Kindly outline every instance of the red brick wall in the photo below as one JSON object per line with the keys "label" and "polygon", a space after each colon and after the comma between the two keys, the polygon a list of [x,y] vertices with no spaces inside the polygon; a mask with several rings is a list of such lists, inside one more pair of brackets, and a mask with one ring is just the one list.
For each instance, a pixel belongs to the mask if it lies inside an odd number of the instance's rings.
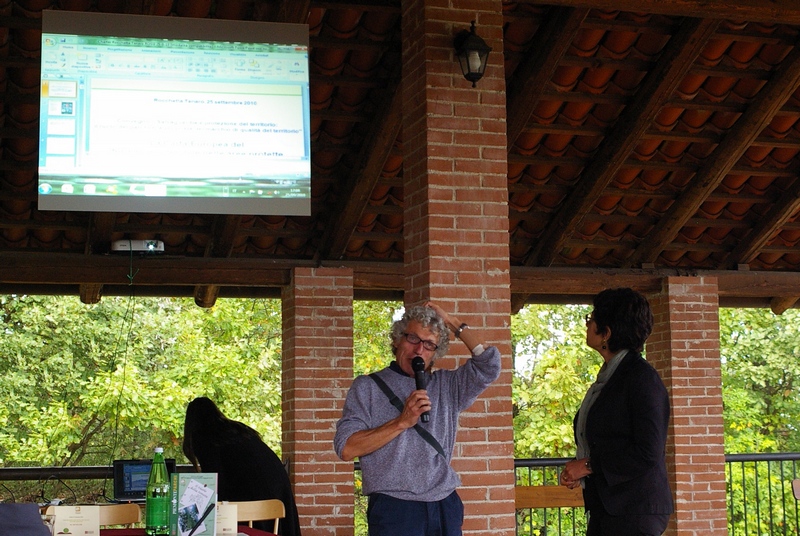
{"label": "red brick wall", "polygon": [[345,268],[294,268],[291,286],[284,288],[282,297],[283,349],[282,387],[283,391],[283,456],[290,459],[290,469],[304,536],[352,536],[354,503],[353,464],[343,462],[334,454],[332,442],[336,423],[340,416],[343,400],[353,378],[353,271]]}
{"label": "red brick wall", "polygon": [[[503,354],[504,373],[461,418],[459,435],[453,463],[464,484],[458,491],[465,503],[465,533],[480,535],[515,534],[512,412],[511,408],[510,312],[505,101],[502,59],[502,6],[500,1],[456,2],[416,0],[403,2],[403,106],[405,286],[407,304],[432,299],[482,333],[485,342],[497,345]],[[477,33],[493,48],[484,78],[474,87],[464,79],[454,55],[453,40],[458,31],[469,29],[471,20],[476,20]],[[455,340],[449,356],[436,364],[450,369],[470,356],[463,344]]]}
{"label": "red brick wall", "polygon": [[672,405],[672,416],[667,448],[667,458],[673,492],[676,499],[676,510],[666,534],[706,536],[716,534],[727,534],[726,497],[723,432],[721,374],[719,341],[718,287],[716,277],[672,277],[664,280],[661,294],[649,297],[655,317],[655,329],[647,344],[647,358],[659,371],[670,393]]}

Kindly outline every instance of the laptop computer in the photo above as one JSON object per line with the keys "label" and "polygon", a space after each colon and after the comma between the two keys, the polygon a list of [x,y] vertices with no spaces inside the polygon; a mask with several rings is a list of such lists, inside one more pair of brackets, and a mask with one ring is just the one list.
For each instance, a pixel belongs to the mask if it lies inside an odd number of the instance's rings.
{"label": "laptop computer", "polygon": [[[113,498],[114,502],[145,502],[146,487],[149,476],[152,460],[150,459],[130,459],[128,460],[113,460],[113,484],[114,494]],[[176,463],[174,459],[165,459],[169,475],[176,471]]]}

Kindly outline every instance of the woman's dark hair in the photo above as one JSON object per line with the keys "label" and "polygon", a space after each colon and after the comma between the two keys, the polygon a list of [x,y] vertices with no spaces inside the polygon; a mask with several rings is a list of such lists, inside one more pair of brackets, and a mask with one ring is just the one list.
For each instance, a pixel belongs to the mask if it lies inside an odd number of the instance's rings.
{"label": "woman's dark hair", "polygon": [[199,471],[199,464],[192,445],[194,436],[202,435],[204,441],[217,441],[221,444],[237,437],[245,437],[252,436],[260,438],[260,434],[254,429],[240,422],[229,419],[223,414],[212,400],[206,397],[198,397],[191,401],[187,407],[184,425],[183,452]]}
{"label": "woman's dark hair", "polygon": [[647,299],[641,294],[629,288],[616,288],[602,291],[595,296],[593,300],[594,310],[592,314],[596,327],[597,333],[603,333],[607,328],[611,328],[611,335],[607,342],[608,348],[613,352],[617,352],[623,349],[642,351],[646,340],[652,331],[653,323],[653,316]]}

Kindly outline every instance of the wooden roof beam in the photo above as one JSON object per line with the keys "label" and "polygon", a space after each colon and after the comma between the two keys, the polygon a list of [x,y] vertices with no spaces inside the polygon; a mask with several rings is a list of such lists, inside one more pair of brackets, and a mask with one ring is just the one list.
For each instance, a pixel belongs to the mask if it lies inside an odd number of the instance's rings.
{"label": "wooden roof beam", "polygon": [[81,302],[88,305],[99,303],[101,299],[102,293],[103,285],[98,283],[84,283],[79,286],[79,297]]}
{"label": "wooden roof beam", "polygon": [[747,264],[754,260],[772,237],[781,230],[784,226],[800,209],[800,177],[792,185],[777,201],[772,209],[755,223],[745,238],[731,251],[722,267],[727,268],[733,268],[740,264]]}
{"label": "wooden roof beam", "polygon": [[700,206],[721,182],[772,119],[775,114],[794,93],[800,81],[800,49],[794,48],[778,68],[774,77],[767,82],[756,98],[723,138],[709,157],[704,160],[696,175],[692,179],[687,188],[671,206],[642,243],[625,263],[625,267],[635,267],[642,263],[655,262],[661,252],[674,238],[687,221],[694,216]]}
{"label": "wooden roof beam", "polygon": [[576,7],[586,7],[608,11],[625,11],[690,17],[749,21],[773,24],[777,21],[787,24],[800,24],[800,4],[795,0],[733,0],[719,1],[697,0],[523,0],[519,3],[539,4]]}
{"label": "wooden roof beam", "polygon": [[310,0],[280,0],[275,9],[275,22],[288,23],[298,23],[303,24],[307,23],[311,3]]}
{"label": "wooden roof beam", "polygon": [[148,15],[154,15],[156,8],[156,0],[123,0],[123,13],[129,14]]}
{"label": "wooden roof beam", "polygon": [[91,214],[85,249],[85,254],[87,255],[108,253],[110,251],[111,241],[115,226],[116,220],[116,213],[101,212],[97,212]]}
{"label": "wooden roof beam", "polygon": [[672,94],[717,27],[718,23],[688,19],[681,27],[678,33],[670,40],[656,66],[645,78],[638,92],[611,129],[589,164],[582,173],[578,183],[548,226],[547,230],[524,262],[529,266],[547,266],[551,264],[560,250],[592,207],[594,202],[612,180],[617,171],[623,166],[631,152],[652,123],[663,104]]}
{"label": "wooden roof beam", "polygon": [[[237,215],[218,215],[215,219],[210,239],[206,245],[205,253],[205,257],[227,258],[231,255],[236,236],[241,220],[241,216]],[[195,302],[198,306],[208,308],[214,305],[219,293],[219,287],[216,285],[198,285],[195,289],[194,296]]]}
{"label": "wooden roof beam", "polygon": [[780,315],[787,310],[795,305],[800,297],[796,296],[787,296],[783,297],[773,297],[770,303],[770,307],[773,313],[777,315]]}
{"label": "wooden roof beam", "polygon": [[[523,262],[528,266],[549,266],[593,206],[594,201],[610,183],[617,171],[621,168],[641,137],[648,129],[662,106],[671,96],[718,26],[718,21],[687,19],[667,44],[657,64],[644,79],[639,90],[610,130],[591,162],[583,171],[577,184],[549,224],[546,231]],[[526,300],[520,297],[512,302],[512,311],[518,311]]]}
{"label": "wooden roof beam", "polygon": [[[91,214],[85,249],[85,254],[87,255],[107,253],[110,249],[110,244],[114,229],[114,225],[116,221],[116,213],[99,212]],[[98,304],[101,298],[103,285],[99,283],[85,283],[80,285],[79,294],[81,302],[87,304]]]}
{"label": "wooden roof beam", "polygon": [[[304,263],[293,260],[274,261],[269,259],[163,256],[159,255],[125,252],[120,254],[96,255],[91,256],[57,252],[14,252],[0,251],[0,284],[77,284],[91,282],[106,284],[160,285],[169,286],[223,285],[244,286],[280,286],[288,283],[288,271],[294,266],[315,265],[310,262]],[[132,272],[137,274],[132,282],[129,277]]]}
{"label": "wooden roof beam", "polygon": [[[5,292],[18,292],[20,288],[30,293],[55,294],[75,294],[78,285],[93,280],[113,290],[115,295],[125,295],[128,288],[136,287],[136,295],[189,296],[194,285],[216,285],[220,287],[220,295],[244,297],[280,297],[280,288],[290,284],[292,267],[326,265],[352,267],[354,276],[354,287],[362,296],[366,292],[402,295],[404,270],[402,262],[361,261],[299,262],[295,260],[272,260],[245,258],[182,257],[126,254],[94,256],[63,253],[0,252],[0,288]],[[735,270],[625,269],[526,267],[513,266],[511,270],[511,291],[513,295],[537,295],[542,303],[587,303],[592,296],[610,286],[628,286],[644,292],[659,292],[664,278],[674,276],[705,276],[718,278],[719,297],[727,302],[732,300],[757,299],[765,300],[761,306],[766,306],[777,296],[800,296],[800,272],[778,272]],[[130,286],[128,276],[132,268],[137,275]]]}
{"label": "wooden roof beam", "polygon": [[[769,300],[776,296],[800,296],[800,272],[778,272],[735,270],[711,270],[584,268],[511,267],[511,294],[553,296],[549,303],[581,303],[574,298],[581,295],[587,300],[602,290],[611,287],[630,287],[645,293],[660,292],[664,278],[676,276],[695,276],[716,277],[718,281],[719,296],[726,299],[765,298]],[[573,300],[564,302],[560,296],[571,296]]]}
{"label": "wooden roof beam", "polygon": [[526,126],[535,107],[548,87],[553,74],[559,64],[559,60],[565,55],[580,29],[581,24],[589,12],[589,9],[555,8],[541,23],[535,35],[525,59],[516,69],[507,89],[507,143],[510,150]]}
{"label": "wooden roof beam", "polygon": [[[325,259],[339,259],[344,256],[347,246],[370,199],[371,194],[379,180],[383,168],[400,133],[402,121],[400,82],[388,84],[393,90],[384,95],[384,105],[376,108],[383,111],[371,125],[359,154],[358,163],[353,169],[353,173],[345,186],[337,195],[338,201],[336,209],[331,214],[336,218],[327,225],[320,247],[320,258]],[[400,61],[395,63],[399,71]],[[394,73],[399,80],[399,72]]]}

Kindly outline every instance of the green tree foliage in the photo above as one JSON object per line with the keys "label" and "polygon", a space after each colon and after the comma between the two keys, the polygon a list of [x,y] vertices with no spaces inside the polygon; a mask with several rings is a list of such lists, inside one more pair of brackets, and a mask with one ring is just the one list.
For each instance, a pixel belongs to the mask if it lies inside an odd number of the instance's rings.
{"label": "green tree foliage", "polygon": [[512,346],[514,350],[513,361],[515,366],[512,387],[515,439],[515,456],[521,458],[570,457],[574,452],[572,419],[602,363],[602,358],[585,345],[586,328],[584,317],[591,309],[586,306],[559,306],[529,305],[512,318]]}
{"label": "green tree foliage", "polygon": [[[725,448],[728,453],[795,452],[800,451],[800,438],[797,433],[800,402],[798,387],[800,380],[800,311],[791,310],[778,317],[765,309],[720,309],[720,337]],[[569,457],[574,455],[572,420],[601,363],[600,356],[585,346],[585,327],[582,320],[589,306],[527,306],[511,320],[515,368],[513,384],[515,457]],[[791,461],[727,466],[730,499],[729,528],[731,534],[794,534],[797,530],[797,504],[791,495],[789,482],[795,473]],[[568,511],[552,510],[518,511],[518,533],[532,536],[552,533],[582,533],[583,517]],[[542,484],[543,475],[519,473],[519,484]],[[754,500],[757,488],[761,492],[759,501]]]}
{"label": "green tree foliage", "polygon": [[[213,309],[201,309],[188,299],[157,299],[105,298],[98,305],[86,306],[73,297],[28,296],[2,296],[0,300],[4,336],[0,339],[0,399],[0,463],[7,465],[108,465],[113,458],[150,457],[155,446],[164,446],[166,455],[185,462],[180,447],[185,406],[195,396],[208,396],[216,401],[227,416],[248,423],[267,437],[280,437],[280,410],[280,306],[278,300],[220,300]],[[272,444],[272,448],[280,452],[280,444]]]}
{"label": "green tree foliage", "polygon": [[[354,305],[354,376],[366,374],[383,369],[393,361],[394,357],[391,352],[391,341],[390,337],[391,327],[395,317],[404,305],[400,302],[356,301]],[[361,493],[362,480],[360,472],[355,472],[355,495],[354,532],[356,536],[363,536],[367,534],[366,512],[367,506],[367,499]]]}
{"label": "green tree foliage", "polygon": [[[221,300],[211,309],[198,308],[190,299],[142,299],[105,297],[99,304],[87,306],[74,297],[0,296],[3,335],[0,339],[0,453],[1,465],[105,465],[115,458],[149,457],[154,446],[164,446],[168,456],[186,462],[180,449],[185,405],[195,396],[210,396],[227,415],[255,427],[267,438],[280,438],[281,393],[280,378],[280,302],[276,300]],[[758,309],[721,309],[720,324],[726,452],[767,452],[800,451],[798,382],[800,378],[800,311],[790,310],[780,316]],[[586,346],[584,317],[590,306],[564,305],[558,306],[530,305],[512,318],[513,397],[516,458],[573,456],[572,419],[601,364],[600,356]],[[391,363],[390,326],[403,304],[357,301],[354,305],[354,374],[377,371]],[[364,533],[363,503],[358,503],[357,533]],[[280,456],[280,442],[267,441]]]}
{"label": "green tree foliage", "polygon": [[395,315],[402,309],[403,304],[398,302],[357,301],[354,304],[354,375],[358,375],[377,371],[389,365],[394,358],[391,352],[391,343],[390,334]]}
{"label": "green tree foliage", "polygon": [[[726,309],[720,309],[720,337],[726,453],[795,452],[800,451],[800,436],[797,432],[800,412],[800,310],[790,310],[778,316],[765,309]],[[602,363],[600,357],[585,345],[585,325],[582,317],[592,309],[587,306],[529,305],[512,318],[512,340],[515,369],[513,385],[515,457],[526,458],[571,456],[574,452],[572,419]]]}
{"label": "green tree foliage", "polygon": [[798,416],[800,412],[800,321],[800,310],[789,310],[779,316],[764,309],[720,309],[722,372],[726,452],[800,452],[800,438],[798,434]]}

